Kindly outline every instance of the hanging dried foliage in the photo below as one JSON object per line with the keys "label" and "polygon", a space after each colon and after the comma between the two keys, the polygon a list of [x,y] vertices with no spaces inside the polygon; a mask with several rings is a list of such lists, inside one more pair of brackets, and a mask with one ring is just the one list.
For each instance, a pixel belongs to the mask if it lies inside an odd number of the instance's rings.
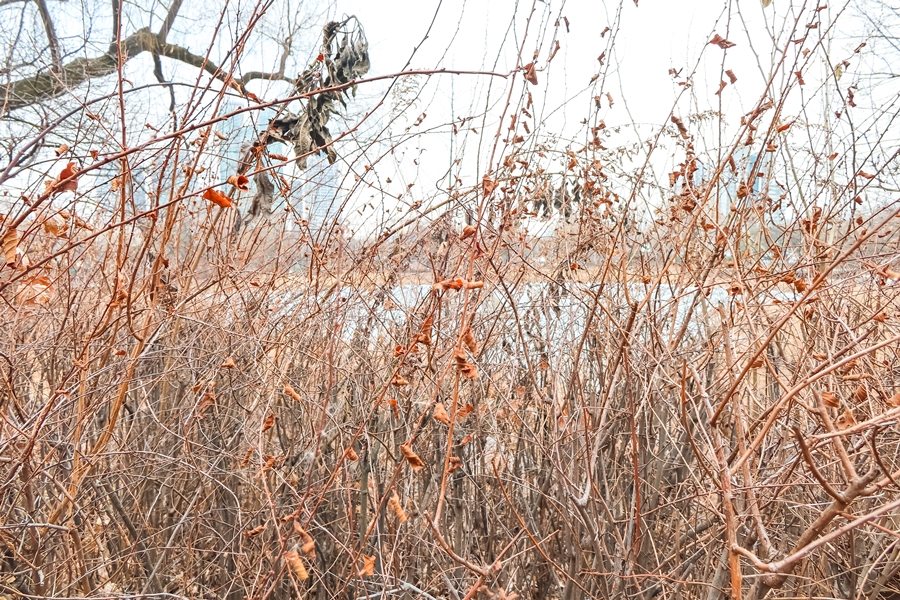
{"label": "hanging dried foliage", "polygon": [[[301,94],[348,84],[366,74],[370,68],[367,40],[363,29],[356,17],[350,17],[342,21],[329,22],[324,28],[322,50],[315,61],[297,79],[295,93]],[[315,94],[308,99],[303,111],[296,115],[292,114],[272,121],[270,127],[273,138],[293,144],[298,167],[305,168],[307,156],[317,151],[325,152],[330,164],[335,162],[337,155],[332,145],[333,139],[327,126],[330,116],[337,112],[336,102],[346,108],[345,98],[355,94],[355,85],[340,91],[332,91]]]}

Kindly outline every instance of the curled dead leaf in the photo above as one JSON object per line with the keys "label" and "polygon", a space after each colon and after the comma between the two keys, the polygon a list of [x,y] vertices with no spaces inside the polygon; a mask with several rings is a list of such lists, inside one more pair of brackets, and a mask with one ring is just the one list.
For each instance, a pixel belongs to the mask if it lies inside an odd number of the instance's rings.
{"label": "curled dead leaf", "polygon": [[397,516],[399,523],[405,523],[408,519],[408,515],[403,508],[399,497],[395,491],[392,491],[392,495],[388,502],[388,508]]}
{"label": "curled dead leaf", "polygon": [[64,191],[70,191],[74,192],[77,190],[78,180],[75,176],[77,172],[75,162],[69,162],[66,167],[61,170],[57,178],[51,185],[53,193],[60,193]]}
{"label": "curled dead leaf", "polygon": [[718,34],[715,34],[713,38],[707,43],[710,44],[715,45],[723,49],[727,49],[735,46],[736,44],[724,38]]}
{"label": "curled dead leaf", "polygon": [[10,229],[2,236],[2,250],[7,266],[15,265],[18,261],[18,254],[19,234],[16,229]]}
{"label": "curled dead leaf", "polygon": [[231,185],[232,185],[241,191],[249,191],[249,179],[247,176],[240,174],[233,174],[227,178],[226,182]]}
{"label": "curled dead leaf", "polygon": [[526,64],[524,70],[524,76],[526,81],[532,85],[537,85],[538,81],[535,66],[533,62]]}
{"label": "curled dead leaf", "polygon": [[220,366],[220,368],[226,368],[231,369],[236,368],[236,364],[233,358],[229,356]]}
{"label": "curled dead leaf", "polygon": [[265,432],[272,428],[276,422],[276,418],[274,414],[270,412],[263,423],[262,431]]}
{"label": "curled dead leaf", "polygon": [[449,414],[447,412],[443,402],[438,402],[435,406],[433,416],[434,419],[439,422],[449,426],[451,422]]}
{"label": "curled dead leaf", "polygon": [[393,398],[390,398],[385,401],[391,409],[393,414],[395,418],[399,418],[399,410],[397,400]]}
{"label": "curled dead leaf", "polygon": [[54,291],[50,277],[46,274],[38,274],[25,281],[16,296],[16,303],[22,306],[47,305],[52,298]]}
{"label": "curled dead leaf", "polygon": [[261,467],[260,471],[260,475],[272,469],[278,461],[280,457],[271,455],[264,455],[263,457],[264,461]]}
{"label": "curled dead leaf", "polygon": [[473,364],[468,362],[465,351],[461,350],[455,350],[453,355],[456,364],[456,368],[462,377],[469,379],[475,379],[479,377],[477,367]]}
{"label": "curled dead leaf", "polygon": [[285,384],[283,391],[285,395],[287,395],[295,401],[299,403],[302,399],[299,393],[289,384]]}
{"label": "curled dead leaf", "polygon": [[196,417],[199,421],[203,419],[210,408],[216,404],[216,397],[214,391],[215,382],[210,382],[208,387],[201,397],[196,408]]}
{"label": "curled dead leaf", "polygon": [[363,561],[363,565],[360,571],[360,576],[370,576],[374,575],[375,555],[370,556],[362,554],[361,557]]}
{"label": "curled dead leaf", "polygon": [[494,190],[496,186],[496,182],[492,180],[488,174],[484,174],[482,181],[482,190],[484,197],[489,197]]}
{"label": "curled dead leaf", "polygon": [[845,409],[844,413],[836,419],[835,426],[840,430],[845,430],[857,424],[857,422],[853,414],[849,409]]}
{"label": "curled dead leaf", "polygon": [[309,578],[309,575],[301,558],[296,548],[294,548],[284,554],[284,558],[286,562],[293,570],[298,579],[305,580]]}
{"label": "curled dead leaf", "polygon": [[873,376],[868,373],[859,373],[855,374],[843,375],[842,374],[841,379],[846,382],[858,381],[870,378]]}
{"label": "curled dead leaf", "polygon": [[43,221],[42,225],[45,232],[58,237],[63,237],[66,233],[68,229],[68,224],[65,218],[61,214],[57,213],[57,214],[52,215]]}
{"label": "curled dead leaf", "polygon": [[214,204],[223,208],[228,208],[233,206],[233,203],[231,199],[223,193],[214,189],[208,189],[203,193],[202,198]]}
{"label": "curled dead leaf", "polygon": [[678,116],[672,115],[670,119],[676,126],[679,132],[683,139],[689,139],[689,134],[687,129],[683,122]]}
{"label": "curled dead leaf", "polygon": [[821,397],[824,404],[829,407],[836,408],[840,406],[839,400],[836,394],[830,391],[821,391]]}
{"label": "curled dead leaf", "polygon": [[417,334],[415,340],[417,343],[421,343],[426,346],[430,346],[432,342],[431,334],[433,325],[433,317],[428,317],[423,323],[421,332]]}
{"label": "curled dead leaf", "polygon": [[855,391],[853,399],[856,403],[860,403],[864,401],[868,398],[868,392],[866,387],[864,384],[860,384]]}
{"label": "curled dead leaf", "polygon": [[466,346],[473,355],[478,353],[478,347],[471,328],[467,328],[463,336],[463,341]]}
{"label": "curled dead leaf", "polygon": [[93,231],[92,226],[77,215],[70,213],[64,210],[58,214],[65,220],[72,219],[76,228],[80,228],[85,229],[89,231]]}
{"label": "curled dead leaf", "polygon": [[301,551],[311,559],[315,559],[316,555],[315,547],[315,543],[311,535],[304,530],[299,521],[295,519],[293,522],[293,527],[294,531],[299,537],[301,541]]}
{"label": "curled dead leaf", "polygon": [[777,132],[780,133],[788,130],[794,123],[794,121],[792,121],[777,127]]}
{"label": "curled dead leaf", "polygon": [[399,447],[403,455],[415,473],[420,470],[426,465],[421,458],[412,450],[410,444],[404,444]]}
{"label": "curled dead leaf", "polygon": [[248,449],[245,455],[239,464],[242,469],[248,466],[252,457],[255,447],[251,446]]}
{"label": "curled dead leaf", "polygon": [[353,448],[352,446],[346,450],[345,455],[346,458],[352,461],[356,461],[359,457],[357,453]]}
{"label": "curled dead leaf", "polygon": [[244,533],[246,537],[251,538],[256,536],[266,530],[267,526],[266,524],[262,524],[252,529],[246,530],[245,529]]}

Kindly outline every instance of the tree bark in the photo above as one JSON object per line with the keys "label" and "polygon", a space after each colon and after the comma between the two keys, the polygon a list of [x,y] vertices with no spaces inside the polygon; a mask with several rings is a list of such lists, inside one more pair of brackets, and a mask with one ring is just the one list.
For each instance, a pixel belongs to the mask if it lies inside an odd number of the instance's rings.
{"label": "tree bark", "polygon": [[[118,45],[113,42],[105,54],[92,58],[77,58],[64,65],[58,73],[44,71],[23,79],[11,82],[6,88],[0,114],[6,114],[12,111],[58,97],[87,80],[116,73],[118,66],[117,55]],[[183,47],[159,41],[159,35],[153,33],[147,28],[143,28],[122,40],[121,46],[124,62],[144,52],[152,52],[203,69],[215,77],[223,81],[228,80],[215,63],[209,61],[206,57],[194,54]]]}

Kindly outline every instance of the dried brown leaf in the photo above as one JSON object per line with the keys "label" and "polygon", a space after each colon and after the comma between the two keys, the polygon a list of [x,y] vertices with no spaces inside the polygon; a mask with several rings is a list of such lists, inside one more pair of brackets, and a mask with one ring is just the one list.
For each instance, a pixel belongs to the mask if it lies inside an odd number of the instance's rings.
{"label": "dried brown leaf", "polygon": [[308,572],[296,548],[294,548],[284,554],[285,561],[290,565],[298,579],[305,580],[309,578]]}
{"label": "dried brown leaf", "polygon": [[821,396],[822,400],[825,405],[833,408],[837,408],[840,404],[839,400],[837,396],[834,392],[828,391],[822,391]]}
{"label": "dried brown leaf", "polygon": [[399,497],[396,492],[392,490],[392,495],[388,502],[388,508],[397,516],[399,523],[405,523],[408,519],[408,515],[403,508]]}
{"label": "dried brown leaf", "polygon": [[223,193],[214,189],[208,189],[203,193],[202,198],[214,204],[223,208],[228,208],[233,206],[233,203],[231,199]]}
{"label": "dried brown leaf", "polygon": [[708,43],[719,47],[723,49],[727,49],[735,46],[736,44],[724,38],[718,34],[715,34],[713,38]]}
{"label": "dried brown leaf", "polygon": [[840,430],[844,430],[849,428],[857,424],[857,422],[853,414],[849,409],[845,409],[842,415],[837,418],[835,422],[835,426]]}
{"label": "dried brown leaf", "polygon": [[75,176],[77,171],[75,162],[69,162],[66,167],[62,169],[57,178],[52,184],[53,193],[59,193],[65,191],[70,191],[74,192],[77,190],[78,180]]}
{"label": "dried brown leaf", "polygon": [[473,355],[478,353],[478,347],[472,331],[470,327],[466,329],[466,330],[463,336],[463,341],[466,346]]}
{"label": "dried brown leaf", "polygon": [[375,555],[370,556],[362,554],[361,557],[363,561],[363,565],[360,571],[360,576],[370,576],[374,575]]}
{"label": "dried brown leaf", "polygon": [[274,414],[270,412],[263,423],[262,431],[265,432],[272,428],[276,422],[276,418]]}
{"label": "dried brown leaf", "polygon": [[484,197],[489,197],[493,192],[496,186],[496,182],[492,180],[488,174],[485,174],[482,179],[482,192]]}
{"label": "dried brown leaf", "polygon": [[19,234],[16,229],[10,229],[2,236],[2,250],[7,266],[15,265],[18,261],[18,254]]}
{"label": "dried brown leaf", "polygon": [[303,529],[299,521],[295,519],[293,522],[293,527],[294,531],[299,537],[301,541],[301,550],[305,555],[314,560],[316,556],[315,543],[311,535]]}
{"label": "dried brown leaf", "polygon": [[247,176],[240,174],[233,174],[227,178],[226,182],[231,185],[232,185],[241,191],[249,191],[249,179]]}
{"label": "dried brown leaf", "polygon": [[444,424],[449,426],[451,422],[449,414],[447,412],[443,402],[438,402],[435,406],[433,414],[433,418],[437,421]]}
{"label": "dried brown leaf", "polygon": [[42,225],[45,232],[58,237],[64,237],[68,229],[68,223],[64,217],[58,213],[53,215],[52,215],[43,221]]}
{"label": "dried brown leaf", "polygon": [[300,403],[302,399],[299,393],[288,383],[284,387],[283,392],[295,401]]}
{"label": "dried brown leaf", "polygon": [[526,81],[532,85],[537,85],[538,81],[534,63],[532,62],[525,65],[524,70],[524,76]]}
{"label": "dried brown leaf", "polygon": [[412,469],[416,472],[422,469],[425,465],[421,458],[412,450],[410,444],[400,445],[400,449]]}

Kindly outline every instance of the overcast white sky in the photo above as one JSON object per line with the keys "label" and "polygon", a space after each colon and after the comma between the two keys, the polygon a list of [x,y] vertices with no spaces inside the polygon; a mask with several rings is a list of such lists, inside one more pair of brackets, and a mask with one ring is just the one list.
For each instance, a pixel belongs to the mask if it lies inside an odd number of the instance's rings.
{"label": "overcast white sky", "polygon": [[[729,50],[724,67],[737,73],[739,84],[728,87],[722,97],[724,109],[736,108],[743,114],[760,97],[770,62],[771,34],[779,35],[783,17],[795,15],[803,5],[814,6],[815,2],[775,0],[766,8],[760,0],[733,1],[729,20],[729,2],[721,0],[640,0],[640,7],[630,0],[622,2],[621,24],[604,90],[626,100],[631,119],[619,101],[608,114],[607,123],[660,123],[666,120],[678,90],[667,70],[671,68],[691,70],[698,65],[694,86],[700,103],[717,106],[716,92],[721,77],[722,51],[704,44],[717,32],[738,44]],[[529,1],[495,0],[487,1],[433,0],[337,0],[336,13],[356,14],[365,26],[371,45],[372,75],[400,71],[435,20],[429,36],[412,58],[412,68],[494,69],[505,72],[515,67],[516,51],[533,3]],[[563,15],[569,19],[569,32],[562,25],[557,31],[561,51],[553,61],[550,76],[540,73],[536,96],[546,93],[546,104],[553,109],[582,92],[576,111],[580,116],[593,94],[586,89],[592,75],[598,72],[597,56],[606,48],[609,35],[601,39],[603,28],[613,26],[620,3],[614,1],[572,0],[537,2],[524,52],[526,63],[536,47],[542,51],[537,64],[543,66],[551,47],[555,21]],[[458,77],[453,85],[455,94],[464,98],[482,83]],[[835,62],[845,58],[846,49],[837,48]],[[509,27],[512,15],[516,15],[514,32]],[[450,84],[442,80],[441,89],[449,90]]]}
{"label": "overcast white sky", "polygon": [[[801,54],[803,47],[812,47],[845,2],[838,2],[818,14],[825,25],[811,32],[805,45],[789,44],[789,30],[798,19],[801,29],[816,18],[817,1],[774,0],[766,7],[761,0],[640,0],[639,7],[632,1],[577,0],[539,2],[506,0],[336,0],[335,16],[355,14],[365,27],[370,46],[373,76],[401,71],[410,60],[410,68],[510,71],[514,68],[529,14],[535,6],[523,52],[524,63],[539,49],[538,67],[543,69],[556,39],[561,47],[547,71],[538,72],[539,85],[528,88],[534,96],[536,117],[544,122],[545,130],[583,145],[588,135],[582,121],[590,112],[595,94],[604,96],[600,115],[610,129],[623,126],[616,143],[639,142],[650,134],[652,128],[666,123],[671,112],[684,117],[709,110],[721,111],[734,126],[760,101],[773,63],[782,57],[773,48],[773,38],[789,53],[784,77],[792,77],[795,68],[803,69],[807,91],[815,90],[827,80],[832,66],[851,56],[858,39],[845,39],[840,35],[806,59]],[[477,185],[490,157],[490,141],[497,130],[497,117],[509,90],[509,81],[484,77],[446,75],[429,79],[408,120],[390,128],[395,135],[423,112],[428,113],[418,130],[437,129],[403,145],[397,155],[394,176],[387,161],[379,162],[379,175],[393,177],[395,188],[383,190],[393,194],[414,182],[409,200],[433,191],[454,157],[477,158],[478,164],[459,170],[467,185]],[[488,113],[484,135],[452,138],[445,124],[456,118],[484,113]],[[686,94],[669,73],[671,67],[691,77],[692,87]],[[726,52],[707,43],[717,33],[737,44]],[[785,121],[799,112],[803,93],[798,91],[786,107]],[[716,96],[725,69],[732,70],[739,80]],[[609,48],[610,33],[600,36],[604,29],[619,24],[614,48]],[[513,102],[524,85],[520,74],[514,85]],[[811,113],[824,114],[825,105],[809,107]],[[383,111],[379,125],[386,125],[390,111]],[[597,57],[606,50],[606,67],[601,66]],[[615,101],[611,107],[605,97],[607,91]],[[732,144],[727,131],[722,145]],[[414,155],[418,164],[408,164]]]}

